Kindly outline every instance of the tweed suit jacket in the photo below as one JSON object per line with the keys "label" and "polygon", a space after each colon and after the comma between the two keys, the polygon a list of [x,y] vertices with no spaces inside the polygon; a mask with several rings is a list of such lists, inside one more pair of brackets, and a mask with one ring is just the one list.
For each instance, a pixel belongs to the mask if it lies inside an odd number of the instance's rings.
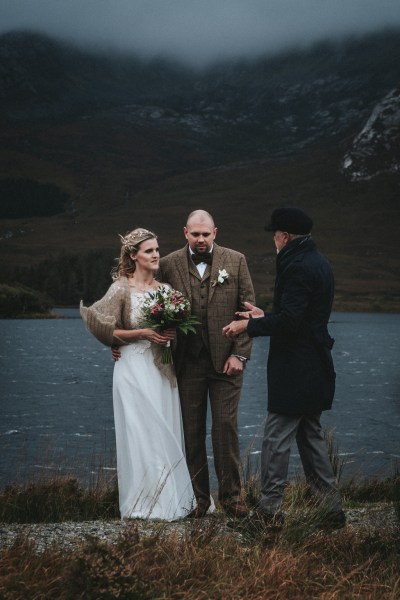
{"label": "tweed suit jacket", "polygon": [[[216,371],[221,373],[228,357],[234,353],[250,359],[252,343],[246,332],[234,340],[230,340],[222,336],[222,328],[235,318],[235,312],[243,309],[244,301],[254,302],[254,291],[246,260],[243,254],[233,250],[213,244],[213,259],[210,276],[208,280],[209,287],[207,311],[208,339],[211,358]],[[170,284],[173,288],[183,292],[191,301],[192,295],[189,273],[189,269],[200,279],[200,275],[190,259],[188,245],[160,259],[160,280]],[[185,354],[185,347],[190,341],[190,336],[180,335],[177,342],[175,362],[178,375]],[[219,270],[226,269],[229,277],[221,284],[214,284],[217,281]]]}

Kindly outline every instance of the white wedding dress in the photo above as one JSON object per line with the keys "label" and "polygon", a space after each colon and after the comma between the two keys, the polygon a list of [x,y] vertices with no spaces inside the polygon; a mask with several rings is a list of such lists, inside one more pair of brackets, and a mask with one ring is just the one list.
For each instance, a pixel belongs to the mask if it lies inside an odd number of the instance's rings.
{"label": "white wedding dress", "polygon": [[[178,387],[172,387],[169,381],[154,364],[150,341],[140,340],[121,348],[121,357],[114,365],[113,398],[117,456],[117,463],[120,509],[122,518],[137,518],[173,520],[185,517],[195,506],[194,495],[184,453],[184,441]],[[145,297],[144,293],[131,292],[132,308],[131,320],[134,326],[138,324],[142,305]]]}

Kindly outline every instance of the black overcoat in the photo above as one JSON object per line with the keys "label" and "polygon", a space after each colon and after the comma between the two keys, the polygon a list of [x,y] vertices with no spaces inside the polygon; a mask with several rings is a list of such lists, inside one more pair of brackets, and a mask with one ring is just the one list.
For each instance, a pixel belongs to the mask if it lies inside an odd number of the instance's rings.
{"label": "black overcoat", "polygon": [[277,270],[272,313],[266,313],[264,317],[249,320],[247,331],[251,337],[262,336],[270,336],[270,346],[267,371],[268,381],[268,411],[284,414],[315,414],[331,408],[335,386],[335,374],[331,354],[333,340],[329,335],[327,326],[331,311],[334,293],[334,280],[331,266],[327,260],[317,249],[311,237],[295,239],[282,249],[277,256]]}

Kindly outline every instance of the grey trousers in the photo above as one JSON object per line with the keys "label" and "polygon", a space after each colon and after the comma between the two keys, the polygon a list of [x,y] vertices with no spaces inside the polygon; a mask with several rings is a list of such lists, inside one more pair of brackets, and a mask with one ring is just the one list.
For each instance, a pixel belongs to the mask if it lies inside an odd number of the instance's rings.
{"label": "grey trousers", "polygon": [[260,509],[266,512],[273,513],[279,510],[282,504],[285,485],[287,480],[290,452],[292,441],[296,438],[298,448],[306,479],[311,488],[314,495],[324,502],[327,510],[337,511],[341,510],[341,499],[330,461],[320,422],[320,414],[308,416],[304,415],[286,415],[269,412],[266,422],[262,447],[261,460],[261,488]]}

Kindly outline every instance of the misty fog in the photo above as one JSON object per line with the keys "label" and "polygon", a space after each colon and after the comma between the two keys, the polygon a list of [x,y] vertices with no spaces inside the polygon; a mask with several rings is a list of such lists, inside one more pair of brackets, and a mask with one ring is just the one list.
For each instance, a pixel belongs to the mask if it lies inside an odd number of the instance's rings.
{"label": "misty fog", "polygon": [[45,33],[85,46],[106,50],[131,51],[145,58],[160,56],[175,59],[188,64],[203,66],[217,60],[241,57],[251,57],[266,53],[277,52],[289,47],[304,47],[321,40],[368,33],[390,26],[400,26],[400,0],[2,0],[0,7],[0,33],[23,29]]}

